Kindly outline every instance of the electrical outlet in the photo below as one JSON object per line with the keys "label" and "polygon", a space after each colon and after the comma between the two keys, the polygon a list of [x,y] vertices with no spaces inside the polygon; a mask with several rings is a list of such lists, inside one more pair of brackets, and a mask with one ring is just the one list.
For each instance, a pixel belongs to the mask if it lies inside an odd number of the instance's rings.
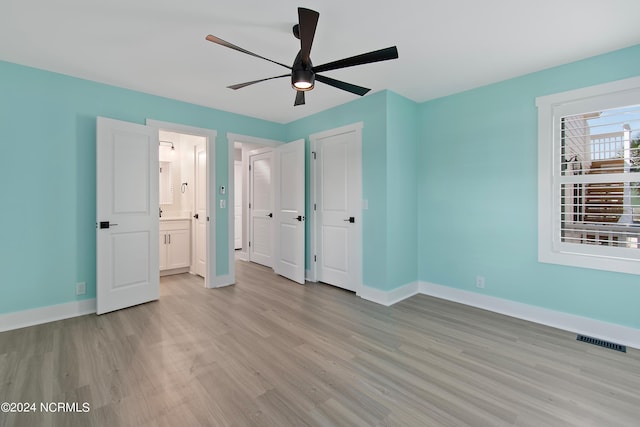
{"label": "electrical outlet", "polygon": [[77,283],[76,284],[76,295],[84,295],[86,292],[86,283],[84,282],[79,282]]}
{"label": "electrical outlet", "polygon": [[220,199],[220,208],[222,209],[226,208],[226,200],[224,199]]}
{"label": "electrical outlet", "polygon": [[476,276],[476,287],[479,288],[484,289],[485,287],[485,278],[482,276]]}

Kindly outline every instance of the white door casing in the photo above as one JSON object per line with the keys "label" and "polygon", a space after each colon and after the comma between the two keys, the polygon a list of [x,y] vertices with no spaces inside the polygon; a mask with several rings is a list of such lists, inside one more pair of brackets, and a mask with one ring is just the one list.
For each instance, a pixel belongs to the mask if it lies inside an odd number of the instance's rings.
{"label": "white door casing", "polygon": [[235,234],[235,227],[230,226],[235,223],[235,203],[229,203],[228,215],[229,231],[230,235],[228,252],[229,268],[228,282],[232,284],[235,280],[235,262],[236,258],[247,261],[249,260],[249,247],[248,242],[251,234],[249,201],[250,203],[250,184],[249,161],[250,153],[258,148],[271,147],[275,147],[282,144],[282,142],[274,140],[245,135],[237,134],[228,132],[226,135],[228,143],[228,174],[229,194],[233,194],[237,185],[235,182],[235,168],[236,154],[235,149],[240,148],[242,152],[242,179],[241,183],[242,199],[242,249],[238,254],[235,250],[235,240],[231,234]]}
{"label": "white door casing", "polygon": [[274,233],[273,267],[276,273],[281,275],[301,284],[305,284],[305,142],[303,139],[276,147],[273,151],[273,166],[274,222],[275,226]]}
{"label": "white door casing", "polygon": [[[147,119],[146,124],[151,127],[157,132],[161,130],[185,134],[198,136],[206,138],[205,146],[206,158],[206,178],[207,188],[216,188],[214,168],[215,164],[215,144],[217,132],[214,130],[196,127],[174,123]],[[223,276],[217,276],[216,272],[215,251],[216,247],[215,206],[212,206],[215,201],[215,196],[210,195],[207,190],[206,205],[205,209],[206,213],[205,217],[206,223],[206,236],[205,240],[206,250],[206,260],[211,261],[206,263],[206,272],[204,276],[204,287],[211,288],[224,286],[234,283]]]}
{"label": "white door casing", "polygon": [[313,193],[312,200],[316,207],[313,220],[313,247],[316,260],[313,264],[312,278],[339,287],[358,292],[362,284],[362,220],[361,135],[362,123],[311,135],[312,149],[315,158],[313,162]]}
{"label": "white door casing", "polygon": [[250,207],[249,211],[250,225],[249,248],[249,260],[269,267],[272,267],[272,246],[273,242],[272,235],[273,202],[272,179],[271,171],[272,169],[272,150],[270,148],[252,151],[249,159],[250,169]]}
{"label": "white door casing", "polygon": [[158,299],[159,295],[159,216],[158,135],[157,130],[141,125],[97,117],[96,160],[97,201],[96,210],[96,246],[97,260],[96,294],[97,315]]}
{"label": "white door casing", "polygon": [[234,226],[235,236],[234,249],[242,249],[243,245],[242,244],[243,235],[242,228],[243,206],[243,190],[242,192],[243,184],[243,176],[242,161],[234,161],[234,209],[235,207],[234,216]]}
{"label": "white door casing", "polygon": [[195,173],[194,212],[193,222],[194,230],[194,251],[195,259],[194,272],[202,277],[206,277],[207,256],[207,194],[207,152],[205,144],[199,144],[194,147]]}

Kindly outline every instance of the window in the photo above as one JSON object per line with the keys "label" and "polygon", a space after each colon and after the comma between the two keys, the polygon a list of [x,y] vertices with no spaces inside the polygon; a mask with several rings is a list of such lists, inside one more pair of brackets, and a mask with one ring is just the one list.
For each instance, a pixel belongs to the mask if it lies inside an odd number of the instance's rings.
{"label": "window", "polygon": [[636,274],[640,274],[640,77],[537,98],[536,102],[539,115],[538,140],[538,190],[539,216],[538,243],[539,261],[560,264]]}

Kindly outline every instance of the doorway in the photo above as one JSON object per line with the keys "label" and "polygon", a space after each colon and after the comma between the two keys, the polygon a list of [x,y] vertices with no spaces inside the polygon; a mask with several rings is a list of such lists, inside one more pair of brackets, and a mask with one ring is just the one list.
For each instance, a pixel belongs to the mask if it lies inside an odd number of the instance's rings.
{"label": "doorway", "polygon": [[[242,222],[242,247],[238,252],[237,259],[254,262],[271,267],[276,273],[299,283],[304,283],[305,274],[304,257],[305,225],[304,184],[305,178],[304,139],[285,144],[281,142],[232,134],[228,134],[229,148],[229,180],[230,198],[236,198],[235,190],[237,182],[235,170],[238,159],[241,159],[242,177],[242,220],[236,220],[235,203],[229,211],[229,226],[230,260],[236,259],[233,255],[237,248],[235,236],[235,224]],[[230,265],[232,279],[235,280],[235,265]]]}
{"label": "doorway", "polygon": [[230,250],[230,258],[245,261],[250,261],[249,245],[251,232],[250,210],[251,196],[251,176],[249,168],[252,153],[267,152],[280,143],[276,141],[240,135],[228,134],[229,144],[229,199],[234,201],[233,206],[233,217],[231,208],[229,212],[230,220],[229,224],[233,224],[229,231],[234,233],[229,237],[233,244]]}
{"label": "doorway", "polygon": [[[186,272],[202,277],[204,287],[211,288],[220,286],[216,273],[215,252],[216,231],[214,225],[215,216],[214,201],[211,189],[215,188],[215,150],[213,149],[217,132],[210,130],[166,122],[147,120],[147,125],[158,130],[160,142],[160,160],[168,158],[172,173],[171,178],[173,199],[171,204],[160,205],[162,212],[160,219],[160,253],[162,258],[164,240],[168,241],[164,249],[167,257],[175,253],[188,254],[181,264],[172,264],[172,268],[165,267],[163,275]],[[189,236],[180,240],[179,228],[182,232],[182,236]]]}
{"label": "doorway", "polygon": [[204,279],[206,275],[206,217],[207,187],[206,172],[207,168],[206,137],[203,136],[159,130],[160,211],[160,276],[189,272]]}
{"label": "doorway", "polygon": [[[215,185],[214,176],[210,171],[214,160],[214,150],[207,149],[215,140],[216,132],[208,130],[148,120],[145,125],[98,117],[96,127],[96,310],[100,314],[159,299],[160,261],[166,269],[178,269],[190,263],[188,255],[190,236],[188,230],[183,229],[183,218],[176,218],[177,222],[168,222],[160,240],[160,194],[166,206],[175,196],[171,190],[175,184],[171,171],[171,161],[167,161],[160,168],[160,130],[202,136],[208,160],[206,164],[206,183]],[[214,214],[206,191],[206,218],[207,230],[205,234],[206,256],[205,287],[215,287],[215,264],[212,260],[214,252],[211,243],[215,238],[215,230],[208,227],[210,216]],[[175,144],[166,140],[166,148],[175,150]],[[161,193],[159,184],[161,180],[167,187]],[[187,219],[185,228],[190,227]]]}

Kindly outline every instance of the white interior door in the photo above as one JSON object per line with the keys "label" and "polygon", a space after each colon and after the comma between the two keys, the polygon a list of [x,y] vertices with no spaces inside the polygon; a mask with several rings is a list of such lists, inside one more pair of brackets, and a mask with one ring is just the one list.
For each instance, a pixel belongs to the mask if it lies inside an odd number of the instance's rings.
{"label": "white interior door", "polygon": [[158,135],[157,130],[141,125],[97,117],[96,155],[97,167],[96,179],[97,183],[97,261],[97,313],[100,314],[159,299],[159,183],[159,170]]}
{"label": "white interior door", "polygon": [[263,150],[253,151],[249,158],[250,168],[250,202],[249,206],[250,210],[250,224],[249,257],[250,261],[271,267],[272,265],[272,233],[273,203],[271,169],[272,169],[272,149]]}
{"label": "white interior door", "polygon": [[235,236],[234,249],[242,249],[243,229],[242,225],[243,209],[243,190],[242,192],[243,184],[243,176],[242,161],[235,161],[234,164],[234,224]]}
{"label": "white interior door", "polygon": [[303,139],[276,147],[273,152],[273,166],[275,214],[274,220],[275,226],[273,261],[275,272],[301,284],[305,283],[305,267],[304,263],[305,243],[305,144]]}
{"label": "white interior door", "polygon": [[207,178],[207,150],[206,144],[199,144],[194,147],[195,155],[195,179],[194,218],[194,239],[195,259],[194,272],[202,277],[206,277],[207,254]]}
{"label": "white interior door", "polygon": [[355,292],[360,285],[361,277],[361,173],[360,132],[355,130],[312,139],[316,155],[315,174],[316,232],[317,280]]}

